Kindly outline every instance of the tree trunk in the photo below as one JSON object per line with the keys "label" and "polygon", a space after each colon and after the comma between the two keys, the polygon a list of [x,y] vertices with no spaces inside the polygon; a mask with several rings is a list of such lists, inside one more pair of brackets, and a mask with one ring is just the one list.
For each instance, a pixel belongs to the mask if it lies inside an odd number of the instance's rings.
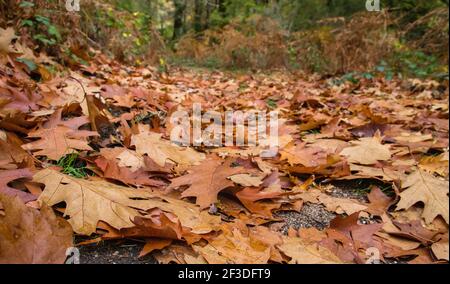
{"label": "tree trunk", "polygon": [[173,40],[177,39],[183,34],[184,30],[184,16],[186,8],[186,4],[184,0],[173,0],[174,2],[175,9],[174,14],[174,19],[173,17],[174,22],[173,29],[173,34],[172,38]]}
{"label": "tree trunk", "polygon": [[195,0],[194,3],[194,29],[197,33],[202,31],[202,27],[203,27],[202,23],[203,5],[204,0]]}
{"label": "tree trunk", "polygon": [[226,9],[225,0],[218,0],[218,10],[220,14],[222,17],[226,17]]}

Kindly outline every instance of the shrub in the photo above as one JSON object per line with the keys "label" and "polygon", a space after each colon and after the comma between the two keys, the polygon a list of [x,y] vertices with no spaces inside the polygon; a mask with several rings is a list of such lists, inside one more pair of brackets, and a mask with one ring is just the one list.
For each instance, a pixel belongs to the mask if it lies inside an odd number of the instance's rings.
{"label": "shrub", "polygon": [[268,18],[260,16],[253,16],[245,22],[234,21],[221,29],[211,29],[204,32],[200,35],[192,33],[188,34],[181,39],[176,47],[176,56],[192,58],[197,64],[204,65],[209,61],[213,61],[221,67],[230,68],[259,68],[264,69],[285,67],[287,62],[288,54],[285,35],[280,26],[274,21]]}
{"label": "shrub", "polygon": [[308,71],[333,74],[342,74],[354,71],[363,71],[371,69],[392,51],[395,40],[395,36],[387,30],[390,20],[387,13],[371,13],[363,12],[355,15],[347,22],[338,28],[332,29],[328,26],[324,26],[313,30],[304,31],[294,34],[294,39],[291,44],[292,48],[297,51],[297,57],[300,67]]}

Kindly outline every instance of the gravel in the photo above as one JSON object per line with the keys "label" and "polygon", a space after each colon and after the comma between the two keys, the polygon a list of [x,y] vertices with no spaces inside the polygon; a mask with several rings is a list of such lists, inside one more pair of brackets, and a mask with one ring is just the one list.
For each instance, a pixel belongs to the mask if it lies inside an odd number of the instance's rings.
{"label": "gravel", "polygon": [[284,220],[285,224],[280,230],[283,234],[287,234],[287,232],[290,227],[296,230],[300,228],[309,228],[314,227],[318,229],[322,230],[329,227],[330,221],[337,216],[333,213],[327,211],[323,205],[309,203],[305,203],[302,208],[300,212],[290,211],[286,211],[278,212],[273,215]]}

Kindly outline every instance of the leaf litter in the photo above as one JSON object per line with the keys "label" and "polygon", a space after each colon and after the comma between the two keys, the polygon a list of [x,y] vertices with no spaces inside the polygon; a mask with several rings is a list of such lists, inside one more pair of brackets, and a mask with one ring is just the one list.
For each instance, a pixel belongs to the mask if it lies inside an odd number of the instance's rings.
{"label": "leaf litter", "polygon": [[[129,263],[144,259],[150,262],[174,263],[367,263],[374,248],[378,251],[382,262],[435,263],[448,261],[448,86],[412,79],[406,87],[400,80],[364,79],[357,85],[350,82],[335,86],[332,80],[284,73],[240,75],[232,73],[174,69],[167,74],[160,74],[153,68],[123,66],[99,53],[86,65],[67,73],[45,73],[39,81],[34,80],[25,64],[16,60],[20,55],[10,43],[14,36],[14,30],[1,30],[0,53],[7,58],[0,63],[0,263],[64,263],[66,249],[75,246],[88,255],[86,262],[93,261],[101,247],[112,255],[99,257],[99,261],[110,262],[126,254]],[[277,110],[279,114],[279,152],[269,157],[260,145],[242,147],[184,146],[171,143],[170,134],[174,126],[168,117],[177,110],[191,110],[194,103],[201,103],[203,111],[252,110]],[[49,63],[37,62],[41,70]],[[436,98],[430,91],[444,93]],[[243,84],[250,86],[244,90],[238,87]]]}

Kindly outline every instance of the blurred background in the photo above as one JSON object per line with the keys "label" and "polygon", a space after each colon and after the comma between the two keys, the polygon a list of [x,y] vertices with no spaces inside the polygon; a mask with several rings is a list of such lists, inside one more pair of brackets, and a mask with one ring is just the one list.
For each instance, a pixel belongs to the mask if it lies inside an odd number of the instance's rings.
{"label": "blurred background", "polygon": [[294,72],[314,73],[324,76],[344,76],[350,80],[357,76],[369,77],[382,75],[389,79],[395,76],[443,79],[448,77],[448,47],[449,23],[448,0],[380,0],[381,11],[366,11],[366,0],[132,0],[80,0],[80,12],[68,12],[65,8],[66,0],[43,1],[0,0],[0,28],[13,27],[27,45],[34,47],[33,52],[39,54],[42,50],[59,59],[63,64],[76,66],[88,62],[93,50],[99,50],[124,63],[135,65],[153,65],[162,68],[169,66],[184,66],[219,69],[244,70],[261,70],[284,69]]}

